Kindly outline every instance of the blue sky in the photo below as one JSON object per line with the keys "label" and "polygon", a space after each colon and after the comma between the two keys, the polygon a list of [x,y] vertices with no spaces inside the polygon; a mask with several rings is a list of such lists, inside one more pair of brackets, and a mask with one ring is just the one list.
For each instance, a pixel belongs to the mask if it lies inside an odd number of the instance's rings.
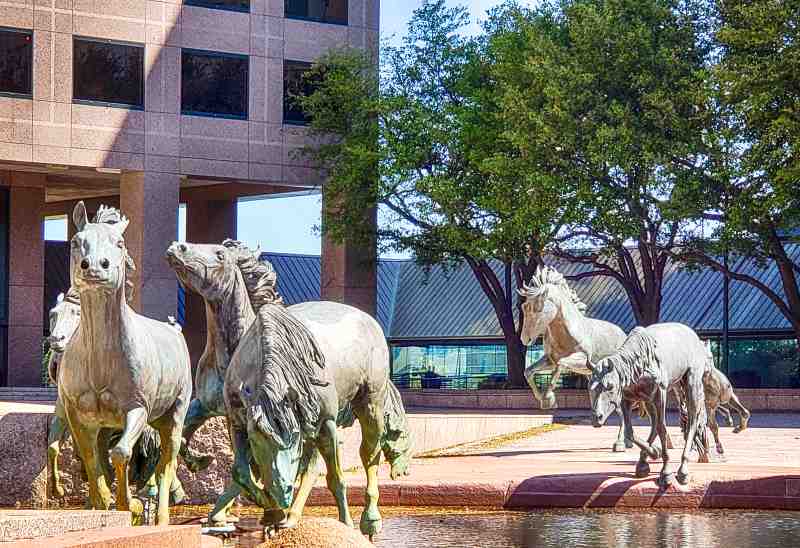
{"label": "blue sky", "polygon": [[[245,201],[240,202],[238,208],[238,231],[237,238],[252,246],[260,246],[264,251],[320,255],[321,244],[319,234],[315,229],[320,223],[320,195]],[[384,40],[404,34],[408,22],[414,9],[421,4],[423,0],[383,0],[381,8],[381,30]],[[450,5],[464,5],[469,7],[473,22],[469,30],[476,33],[479,29],[478,21],[485,15],[487,10],[501,3],[501,0],[447,0]],[[45,224],[45,239],[66,239],[66,219],[48,220]],[[185,213],[182,207],[179,217],[179,238],[184,239]]]}

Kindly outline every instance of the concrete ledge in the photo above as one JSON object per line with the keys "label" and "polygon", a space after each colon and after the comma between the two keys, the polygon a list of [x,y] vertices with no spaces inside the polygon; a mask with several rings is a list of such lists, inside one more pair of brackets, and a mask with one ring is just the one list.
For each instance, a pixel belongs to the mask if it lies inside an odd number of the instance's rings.
{"label": "concrete ledge", "polygon": [[105,511],[43,511],[9,510],[0,512],[0,542],[19,541],[25,539],[37,539],[49,537],[56,537],[73,532],[97,531],[107,528],[131,527],[131,514],[127,512]]}
{"label": "concrete ledge", "polygon": [[18,542],[13,545],[20,548],[149,548],[201,548],[205,546],[213,546],[213,544],[203,544],[199,526],[168,526],[166,527],[138,527],[110,528],[97,531],[68,533],[60,537]]}

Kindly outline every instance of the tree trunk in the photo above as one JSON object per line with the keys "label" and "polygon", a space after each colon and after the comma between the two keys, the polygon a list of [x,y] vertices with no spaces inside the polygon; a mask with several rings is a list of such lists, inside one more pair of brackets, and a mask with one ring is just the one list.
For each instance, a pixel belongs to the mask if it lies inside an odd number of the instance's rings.
{"label": "tree trunk", "polygon": [[527,382],[524,374],[526,363],[526,359],[527,347],[522,344],[518,336],[514,332],[510,337],[507,333],[505,337],[508,375],[508,381],[512,388],[523,388],[527,387]]}

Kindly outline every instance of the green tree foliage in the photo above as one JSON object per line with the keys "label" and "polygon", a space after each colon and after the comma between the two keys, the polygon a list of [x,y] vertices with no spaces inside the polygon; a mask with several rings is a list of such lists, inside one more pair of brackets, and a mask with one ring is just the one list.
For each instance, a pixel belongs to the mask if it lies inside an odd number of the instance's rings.
{"label": "green tree foliage", "polygon": [[[381,203],[390,215],[378,228],[378,242],[387,249],[410,250],[422,265],[468,263],[495,311],[508,347],[509,378],[513,385],[523,385],[525,348],[520,341],[521,320],[515,291],[532,274],[543,247],[569,218],[576,202],[563,200],[565,185],[558,177],[529,172],[519,160],[520,151],[507,137],[487,49],[487,39],[464,37],[460,31],[469,21],[464,8],[448,8],[443,0],[427,0],[414,12],[405,37],[398,47],[384,47],[380,74],[367,54],[350,51],[335,51],[318,62],[307,77],[316,82],[316,91],[300,101],[312,118],[311,129],[319,141],[304,152],[326,171],[325,201],[336,206],[324,209],[323,230],[333,239],[368,238],[359,220],[368,204]],[[503,264],[499,271],[492,268],[492,258]]]}
{"label": "green tree foliage", "polygon": [[[710,77],[709,104],[715,119],[705,135],[703,156],[696,166],[702,176],[680,189],[685,214],[705,222],[681,255],[685,259],[725,272],[732,278],[757,288],[775,304],[796,332],[800,335],[800,288],[797,283],[800,269],[800,162],[797,151],[800,134],[800,3],[795,0],[722,0],[718,2],[720,25],[717,33],[719,61]],[[753,264],[762,267],[775,266],[781,282],[777,287],[764,283],[764,276],[753,270]],[[727,268],[721,258],[726,252],[732,257]]]}
{"label": "green tree foliage", "polygon": [[545,3],[531,12],[512,5],[503,9],[514,14],[511,25],[499,25],[491,39],[497,60],[493,68],[499,82],[507,138],[520,150],[531,171],[562,180],[569,192],[561,198],[581,200],[584,216],[560,234],[553,252],[561,257],[587,266],[576,278],[599,276],[613,277],[625,288],[638,323],[648,325],[659,321],[664,274],[672,251],[679,245],[686,222],[671,213],[672,191],[682,178],[693,175],[683,164],[692,165],[706,124],[705,99],[706,60],[709,46],[703,38],[708,19],[700,2],[672,0],[567,0]]}

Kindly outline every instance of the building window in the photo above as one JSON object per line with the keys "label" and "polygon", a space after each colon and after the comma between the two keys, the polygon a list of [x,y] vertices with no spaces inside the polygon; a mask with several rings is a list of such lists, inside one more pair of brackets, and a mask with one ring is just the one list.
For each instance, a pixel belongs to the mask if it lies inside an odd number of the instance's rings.
{"label": "building window", "polygon": [[184,0],[184,5],[231,11],[248,12],[250,11],[250,0]]}
{"label": "building window", "polygon": [[199,115],[246,119],[248,114],[248,83],[249,61],[247,56],[234,54],[184,49],[182,53],[182,112],[186,115]]}
{"label": "building window", "polygon": [[333,24],[348,25],[348,0],[285,0],[285,17],[295,19],[302,19]]}
{"label": "building window", "polygon": [[88,38],[74,38],[73,75],[73,98],[74,102],[100,103],[105,105],[122,106],[140,109],[144,107],[144,45]]}
{"label": "building window", "polygon": [[283,117],[284,123],[302,125],[308,124],[310,119],[304,111],[299,103],[299,98],[310,95],[313,91],[313,84],[305,77],[305,73],[310,69],[312,65],[306,62],[290,61],[284,61],[284,86]]}
{"label": "building window", "polygon": [[0,93],[28,97],[32,95],[33,36],[32,31],[0,28]]}

